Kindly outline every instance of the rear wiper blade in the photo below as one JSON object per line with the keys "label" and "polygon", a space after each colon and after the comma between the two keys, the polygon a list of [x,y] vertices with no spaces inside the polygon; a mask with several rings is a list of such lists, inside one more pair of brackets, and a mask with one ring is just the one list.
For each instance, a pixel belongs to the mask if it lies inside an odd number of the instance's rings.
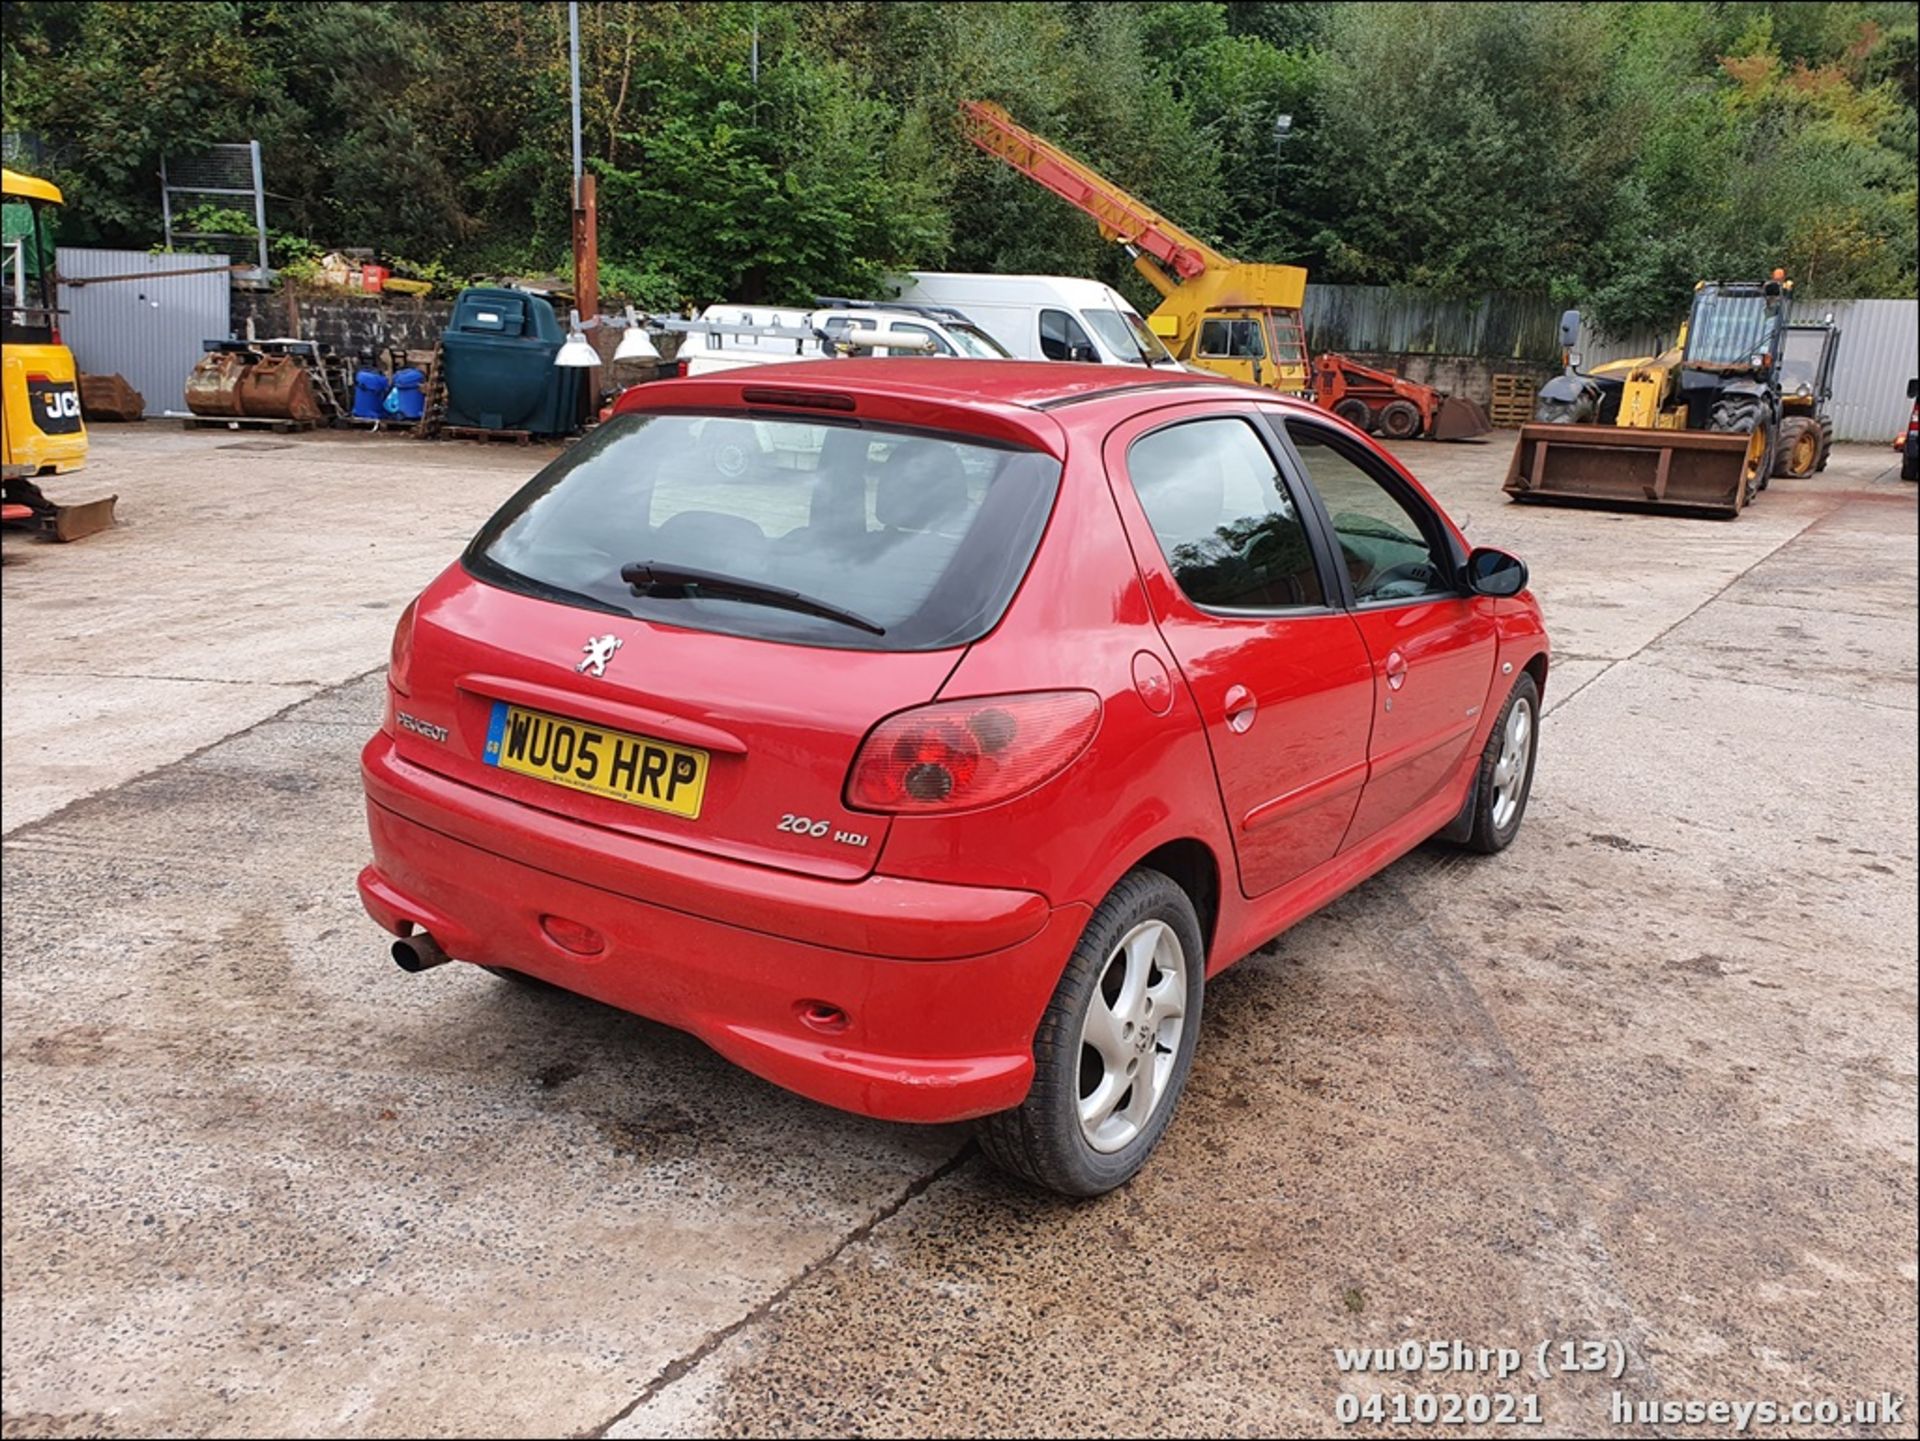
{"label": "rear wiper blade", "polygon": [[626,564],[619,573],[637,595],[665,599],[687,598],[691,595],[769,605],[838,622],[879,636],[886,634],[885,628],[862,615],[793,590],[704,570],[651,561]]}

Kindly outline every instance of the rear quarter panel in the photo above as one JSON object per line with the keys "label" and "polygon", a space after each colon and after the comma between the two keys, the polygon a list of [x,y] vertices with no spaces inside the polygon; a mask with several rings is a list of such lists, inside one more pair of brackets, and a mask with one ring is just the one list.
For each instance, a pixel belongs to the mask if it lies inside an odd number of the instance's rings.
{"label": "rear quarter panel", "polygon": [[[1231,847],[1199,715],[1149,614],[1145,594],[1107,485],[1096,438],[1070,447],[1058,503],[1026,579],[998,628],[971,648],[941,691],[942,700],[1029,690],[1085,689],[1100,696],[1102,721],[1088,749],[1058,777],[1009,802],[972,813],[941,817],[903,816],[894,820],[878,869],[883,874],[1041,891],[1055,904],[1096,903],[1141,856],[1170,840],[1197,839],[1209,847],[1222,874],[1231,874]],[[1133,684],[1135,656],[1144,653],[1168,675],[1167,712],[1157,715]]]}

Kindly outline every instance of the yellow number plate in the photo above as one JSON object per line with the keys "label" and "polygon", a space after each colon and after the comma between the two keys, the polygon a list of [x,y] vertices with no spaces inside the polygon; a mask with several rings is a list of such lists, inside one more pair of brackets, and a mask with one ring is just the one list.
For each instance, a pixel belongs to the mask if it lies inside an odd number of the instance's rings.
{"label": "yellow number plate", "polygon": [[483,760],[488,764],[594,794],[691,819],[699,818],[710,756],[705,752],[495,701]]}

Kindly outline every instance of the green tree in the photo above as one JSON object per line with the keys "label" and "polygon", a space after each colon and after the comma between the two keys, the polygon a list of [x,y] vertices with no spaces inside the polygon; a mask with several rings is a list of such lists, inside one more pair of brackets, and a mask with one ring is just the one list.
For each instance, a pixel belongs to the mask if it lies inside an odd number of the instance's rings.
{"label": "green tree", "polygon": [[[800,300],[820,290],[870,290],[889,269],[930,267],[1088,274],[1118,284],[1145,308],[1156,297],[1089,219],[968,144],[957,118],[961,99],[989,98],[1194,233],[1242,259],[1304,263],[1318,281],[1547,291],[1619,329],[1669,322],[1697,278],[1788,267],[1801,287],[1869,295],[1915,292],[1915,176],[1920,163],[1914,10],[1893,0],[1438,4],[1018,0],[807,3],[587,0],[581,7],[583,148],[600,179],[603,271],[609,289],[654,304],[739,299]],[[566,7],[544,0],[2,0],[5,125],[42,141],[46,173],[68,192],[67,238],[142,247],[159,241],[158,164],[209,142],[260,139],[265,153],[270,229],[285,249],[362,245],[475,274],[563,273],[569,257],[571,152]],[[1278,115],[1292,115],[1294,138],[1275,143]],[[757,82],[749,59],[756,22],[762,58]]]}

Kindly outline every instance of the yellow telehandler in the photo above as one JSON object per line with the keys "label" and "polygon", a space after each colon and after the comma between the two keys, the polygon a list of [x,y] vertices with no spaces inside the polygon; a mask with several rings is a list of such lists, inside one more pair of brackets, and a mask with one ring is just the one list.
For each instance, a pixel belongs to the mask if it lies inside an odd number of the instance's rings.
{"label": "yellow telehandler", "polygon": [[1732,518],[1777,474],[1805,475],[1824,465],[1833,430],[1824,413],[1838,333],[1831,324],[1788,326],[1791,282],[1777,271],[1764,282],[1699,282],[1675,346],[1661,353],[1581,370],[1576,352],[1580,313],[1567,311],[1560,326],[1567,367],[1537,397],[1534,423],[1522,427],[1504,489],[1517,500],[1678,511]]}

